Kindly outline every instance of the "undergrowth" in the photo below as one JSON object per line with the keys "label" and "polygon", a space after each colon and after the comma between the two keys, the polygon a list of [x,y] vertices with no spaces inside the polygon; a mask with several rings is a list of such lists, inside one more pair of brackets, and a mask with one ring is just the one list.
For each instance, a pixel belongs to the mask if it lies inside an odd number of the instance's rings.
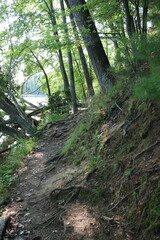
{"label": "undergrowth", "polygon": [[[154,130],[153,123],[159,121],[159,100],[160,93],[159,82],[159,68],[155,67],[153,73],[151,70],[148,75],[142,77],[134,80],[132,84],[128,87],[130,80],[125,79],[113,87],[107,96],[100,95],[93,98],[90,106],[88,110],[80,120],[78,125],[72,132],[64,146],[63,151],[66,160],[72,160],[73,164],[79,164],[85,159],[89,170],[97,169],[101,180],[95,178],[90,182],[94,182],[92,188],[97,192],[96,199],[102,199],[102,195],[106,190],[104,184],[106,181],[113,190],[110,201],[119,203],[118,210],[123,212],[125,217],[131,217],[128,220],[135,223],[139,221],[143,230],[145,237],[149,231],[152,236],[158,232],[160,217],[159,198],[160,200],[160,183],[156,186],[151,187],[147,185],[147,181],[151,181],[145,175],[146,166],[151,160],[147,154],[147,161],[143,162],[146,156],[142,156],[133,161],[135,155],[152,144],[156,141],[155,132],[151,137],[152,130],[159,134],[159,130]],[[102,143],[103,135],[102,129],[104,125],[106,129],[109,121],[112,121],[112,126],[123,120],[125,124],[110,141]],[[113,106],[127,95],[128,97],[124,104],[116,106],[115,112],[112,112]],[[125,127],[130,121],[138,116],[140,115],[128,128],[125,136],[123,136]],[[84,192],[81,193],[83,199],[94,198]],[[126,196],[126,200],[121,203],[121,199]]]}
{"label": "undergrowth", "polygon": [[51,123],[58,121],[63,120],[67,118],[69,114],[67,113],[54,113],[49,110],[48,110],[44,112],[42,118],[41,123],[40,121],[39,126],[38,128],[40,129],[45,125],[50,122],[53,122]]}
{"label": "undergrowth", "polygon": [[22,139],[19,139],[16,144],[17,145],[13,146],[10,152],[7,156],[3,156],[3,160],[0,163],[0,203],[3,203],[10,195],[10,188],[14,183],[16,180],[18,176],[18,174],[16,171],[19,167],[23,167],[25,165],[25,161],[24,158],[32,149],[35,145],[36,143],[36,139],[32,138],[26,140]]}

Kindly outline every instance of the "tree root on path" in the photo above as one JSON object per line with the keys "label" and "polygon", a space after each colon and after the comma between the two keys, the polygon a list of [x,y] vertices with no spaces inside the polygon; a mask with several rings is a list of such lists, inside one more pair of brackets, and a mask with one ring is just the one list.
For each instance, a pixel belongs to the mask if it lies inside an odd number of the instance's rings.
{"label": "tree root on path", "polygon": [[45,165],[46,165],[52,162],[58,161],[65,155],[61,154],[57,153],[59,154],[57,154],[53,157],[49,158],[45,163]]}
{"label": "tree root on path", "polygon": [[57,188],[52,190],[50,194],[50,198],[52,195],[53,194],[57,191],[61,191],[59,192],[64,191],[65,191],[77,189],[78,191],[83,190],[84,190],[93,194],[94,194],[97,192],[94,190],[81,185],[73,185],[63,188]]}

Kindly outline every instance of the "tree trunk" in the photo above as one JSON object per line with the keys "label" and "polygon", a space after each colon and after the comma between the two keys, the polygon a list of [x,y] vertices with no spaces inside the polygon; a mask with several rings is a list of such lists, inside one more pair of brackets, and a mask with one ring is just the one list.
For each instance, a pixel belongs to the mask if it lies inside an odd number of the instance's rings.
{"label": "tree trunk", "polygon": [[0,132],[1,132],[6,135],[8,135],[14,138],[14,139],[25,138],[25,136],[20,132],[16,129],[15,130],[12,126],[12,128],[0,123]]}
{"label": "tree trunk", "polygon": [[73,109],[73,113],[76,113],[77,109],[76,94],[75,87],[74,72],[73,67],[73,63],[71,51],[69,51],[68,54],[69,67],[70,79],[70,84],[71,96]]}
{"label": "tree trunk", "polygon": [[4,96],[3,98],[1,95],[0,104],[0,109],[1,109],[9,115],[13,123],[16,123],[29,134],[34,134],[36,132],[36,128],[32,126],[32,123],[31,119],[30,119],[24,114],[26,113],[22,114],[17,110],[15,106],[8,98]]}
{"label": "tree trunk", "polygon": [[[73,63],[71,51],[68,49],[67,48],[68,59],[69,67],[70,79],[70,83],[71,99],[72,101],[73,113],[76,113],[77,109],[76,95],[75,84],[74,74]],[[62,13],[63,14],[62,17],[65,28],[65,31],[64,29],[66,36],[66,37],[69,43],[70,41],[68,34],[67,24],[66,20],[64,4],[63,0],[60,0],[60,4]]]}
{"label": "tree trunk", "polygon": [[[58,52],[58,56],[59,62],[61,73],[63,79],[64,85],[64,92],[66,96],[66,97],[70,99],[70,92],[69,83],[63,59],[63,55],[61,49],[59,49]],[[59,43],[59,38],[58,31],[56,29],[57,21],[56,23],[55,13],[53,5],[53,1],[51,0],[49,0],[49,5],[46,0],[43,0],[47,8],[49,17],[50,17],[51,23],[53,28],[53,32],[56,37],[56,42]]]}
{"label": "tree trunk", "polygon": [[140,34],[142,33],[141,22],[139,10],[139,0],[137,0],[137,3],[135,4],[136,12],[137,22],[138,30]]}
{"label": "tree trunk", "polygon": [[[81,44],[78,45],[78,50],[82,66],[83,70],[87,85],[88,91],[90,96],[93,96],[94,95],[94,91],[93,84],[92,85],[93,80],[90,75],[89,72],[87,63]],[[75,36],[76,39],[79,40],[78,30],[74,21],[73,15],[71,12],[70,16],[71,22]],[[69,7],[68,0],[66,0],[66,2],[69,9]]]}
{"label": "tree trunk", "polygon": [[87,97],[85,91],[83,80],[83,76],[81,70],[81,69],[77,60],[76,59],[75,55],[73,52],[75,60],[79,74],[81,80],[81,84],[83,95],[85,101],[86,103]]}
{"label": "tree trunk", "polygon": [[63,57],[61,49],[58,50],[58,55],[60,67],[61,73],[63,79],[64,87],[64,92],[68,100],[69,99],[70,101],[70,88],[68,79],[64,64]]}
{"label": "tree trunk", "polygon": [[143,0],[143,22],[142,31],[144,35],[145,37],[147,33],[147,22],[148,8],[148,0]]}
{"label": "tree trunk", "polygon": [[126,16],[126,22],[128,35],[131,39],[132,36],[135,31],[134,23],[133,21],[133,17],[131,16],[129,7],[128,0],[123,0],[123,2],[122,0],[123,4]]}
{"label": "tree trunk", "polygon": [[43,66],[36,55],[35,54],[31,49],[29,49],[33,56],[36,60],[41,70],[42,70],[46,80],[46,82],[48,93],[48,97],[52,96],[51,95],[51,91],[50,89],[49,80],[47,74]]}
{"label": "tree trunk", "polygon": [[75,19],[77,25],[79,29],[85,44],[91,61],[98,80],[102,90],[105,93],[109,90],[112,84],[113,78],[112,74],[107,70],[110,66],[108,58],[106,55],[100,39],[97,30],[89,12],[89,11],[86,6],[84,0],[68,0],[68,1],[70,8],[73,8],[78,7],[78,10],[73,10],[73,15]]}

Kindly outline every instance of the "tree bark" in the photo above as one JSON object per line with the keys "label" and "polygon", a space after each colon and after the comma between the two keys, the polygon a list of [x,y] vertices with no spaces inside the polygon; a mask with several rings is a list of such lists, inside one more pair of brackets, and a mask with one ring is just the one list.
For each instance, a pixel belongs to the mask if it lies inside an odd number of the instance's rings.
{"label": "tree bark", "polygon": [[70,88],[68,79],[64,64],[63,57],[61,49],[58,50],[58,55],[60,67],[61,73],[63,79],[64,87],[64,92],[67,98],[70,100]]}
{"label": "tree bark", "polygon": [[137,22],[138,30],[140,34],[142,33],[141,22],[139,10],[139,0],[137,0],[137,2],[135,4],[136,12]]}
{"label": "tree bark", "polygon": [[126,21],[128,36],[131,38],[133,34],[135,31],[135,29],[132,15],[130,14],[129,3],[128,5],[128,0],[122,0],[126,16]]}
{"label": "tree bark", "polygon": [[0,132],[1,132],[6,135],[8,135],[14,138],[14,139],[25,138],[25,135],[24,135],[20,132],[12,127],[9,127],[5,125],[0,123]]}
{"label": "tree bark", "polygon": [[29,49],[33,56],[36,60],[41,70],[42,70],[46,80],[47,87],[48,93],[48,97],[52,96],[51,95],[51,91],[50,89],[49,80],[47,74],[43,66],[36,55],[35,54],[31,49]]}
{"label": "tree bark", "polygon": [[[66,96],[66,97],[70,99],[70,90],[69,83],[65,67],[63,57],[62,51],[60,48],[57,53],[58,55],[59,62],[61,73],[63,79],[64,87],[64,92]],[[43,0],[47,8],[49,17],[50,17],[51,23],[53,28],[53,32],[56,37],[56,41],[57,43],[61,42],[59,40],[59,35],[57,30],[56,29],[57,21],[56,23],[55,13],[53,5],[53,1],[51,0],[49,0],[49,5],[46,0]]]}
{"label": "tree bark", "polygon": [[148,8],[148,0],[143,0],[143,22],[142,31],[145,36],[146,36],[147,32],[147,22]]}
{"label": "tree bark", "polygon": [[77,109],[76,94],[75,87],[74,72],[73,67],[73,63],[71,51],[69,51],[68,54],[69,67],[70,79],[70,84],[71,96],[73,109],[73,113],[76,113]]}
{"label": "tree bark", "polygon": [[[68,59],[69,66],[70,82],[70,86],[71,96],[73,111],[73,113],[76,113],[77,109],[76,94],[75,85],[74,72],[73,65],[72,54],[69,48],[67,49]],[[60,0],[60,4],[62,13],[63,14],[62,17],[65,28],[65,31],[64,29],[66,36],[67,39],[70,43],[70,40],[68,34],[67,24],[66,20],[64,4],[63,0]]]}
{"label": "tree bark", "polygon": [[3,98],[1,95],[0,104],[0,109],[1,109],[9,115],[12,122],[15,123],[16,123],[29,134],[34,134],[36,131],[36,129],[33,125],[32,127],[32,123],[31,119],[30,119],[24,114],[26,113],[22,114],[17,110],[15,106],[8,98],[4,96]]}
{"label": "tree bark", "polygon": [[[92,85],[93,80],[89,73],[87,62],[84,54],[83,49],[80,43],[78,46],[78,50],[82,66],[83,70],[87,85],[88,91],[90,96],[93,96],[94,95],[94,91],[93,84]],[[70,15],[70,18],[73,29],[75,36],[76,39],[79,40],[78,30],[75,23],[72,12]],[[68,0],[66,0],[67,6],[69,8]]]}
{"label": "tree bark", "polygon": [[[74,9],[73,11],[73,15],[77,25],[79,29],[85,44],[91,61],[96,75],[102,90],[105,93],[109,90],[112,84],[113,78],[112,74],[109,71],[110,64],[107,56],[106,55],[100,39],[96,28],[89,11],[86,6],[84,0],[68,0],[69,6],[70,8]],[[75,10],[75,7],[78,7],[78,10]]]}

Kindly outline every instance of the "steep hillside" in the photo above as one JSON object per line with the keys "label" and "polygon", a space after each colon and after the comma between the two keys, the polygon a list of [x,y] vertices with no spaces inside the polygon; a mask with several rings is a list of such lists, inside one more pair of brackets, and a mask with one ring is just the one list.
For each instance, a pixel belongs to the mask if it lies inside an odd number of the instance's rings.
{"label": "steep hillside", "polygon": [[160,130],[159,125],[160,119],[159,115],[160,109],[152,103],[141,103],[131,99],[126,94],[126,97],[122,96],[117,101],[100,97],[94,101],[88,110],[81,112],[74,117],[72,116],[67,119],[53,124],[49,124],[40,140],[39,144],[32,153],[28,156],[26,168],[21,170],[20,180],[19,186],[17,186],[11,203],[7,206],[6,210],[10,215],[11,220],[6,231],[4,239],[19,239],[78,240],[83,239],[87,240],[102,239],[107,240],[159,239],[160,209],[159,201],[160,199],[160,183],[159,179],[160,161],[160,137],[159,139]]}
{"label": "steep hillside", "polygon": [[[82,129],[81,133],[74,131],[68,142],[68,150],[66,145],[67,159],[72,159],[75,164],[85,161],[92,173],[87,178],[86,187],[97,190],[97,206],[102,206],[102,217],[104,221],[104,227],[108,226],[111,235],[111,239],[159,239],[160,209],[159,200],[160,202],[160,183],[159,179],[160,161],[160,137],[159,139],[160,130],[159,126],[160,120],[159,114],[160,110],[157,106],[150,102],[145,103],[141,103],[127,97],[123,97],[119,101],[115,102],[105,103],[100,108],[95,110],[95,106],[90,109],[77,129]],[[123,231],[119,232],[119,228],[112,233],[112,224],[121,225]],[[128,235],[124,235],[125,231]],[[93,200],[93,195],[90,199]]]}

